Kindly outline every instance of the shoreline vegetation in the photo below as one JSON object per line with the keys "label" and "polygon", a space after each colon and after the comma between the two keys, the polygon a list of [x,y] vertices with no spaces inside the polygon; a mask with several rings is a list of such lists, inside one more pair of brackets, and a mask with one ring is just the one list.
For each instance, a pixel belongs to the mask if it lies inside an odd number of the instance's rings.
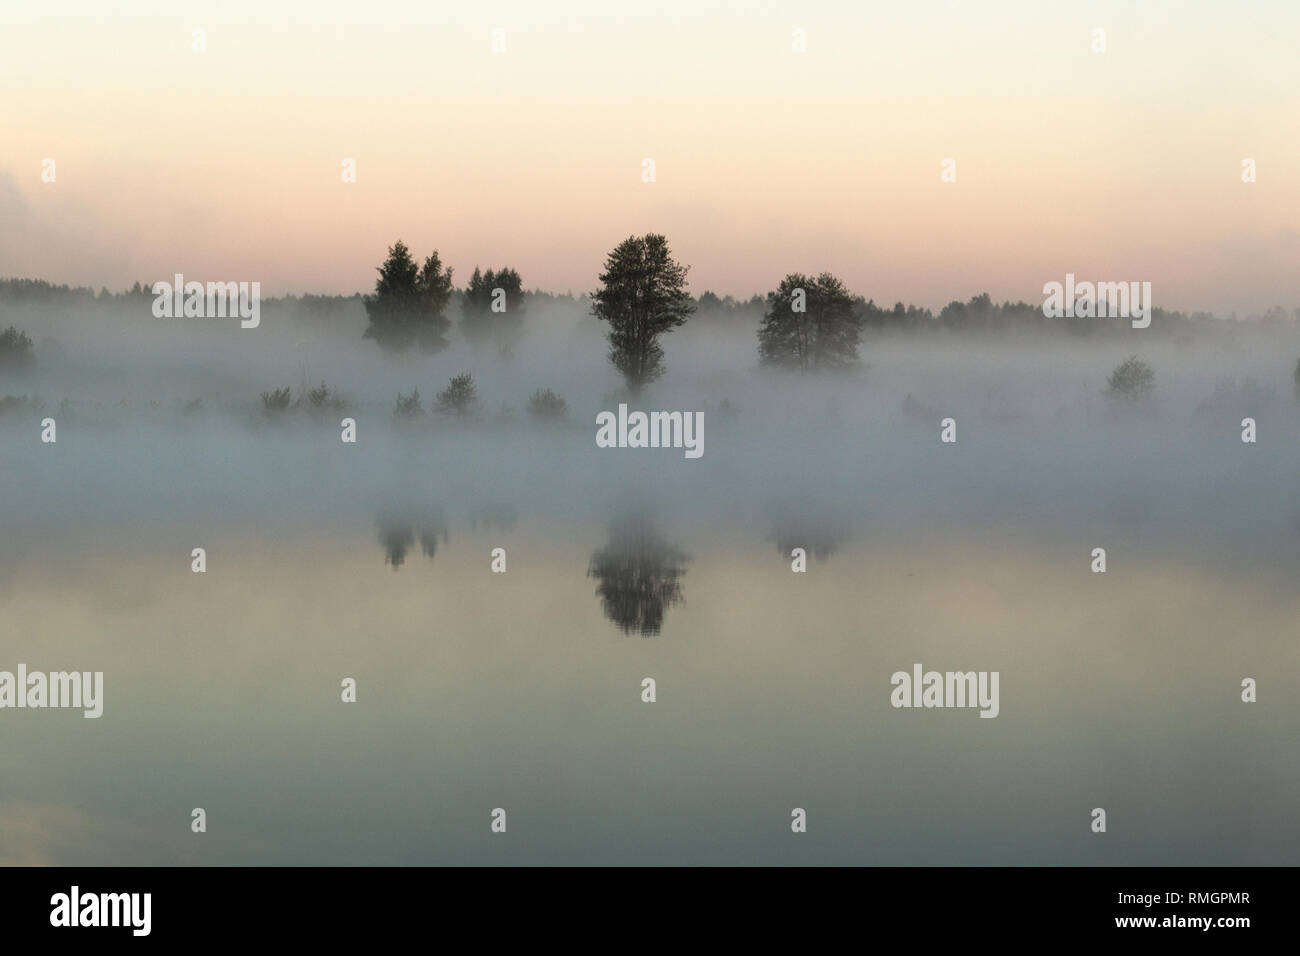
{"label": "shoreline vegetation", "polygon": [[[221,350],[209,335],[182,346],[189,373],[165,378],[151,361],[148,341],[112,346],[115,337],[164,338],[186,325],[228,331],[227,311],[204,313],[199,282],[182,318],[158,319],[153,284],[138,282],[123,292],[55,284],[39,279],[0,279],[0,421],[35,412],[110,421],[141,407],[190,420],[220,409],[259,424],[305,419],[336,425],[342,415],[377,412],[379,382],[388,393],[385,419],[407,430],[420,421],[546,425],[587,421],[595,389],[604,410],[636,397],[670,371],[663,341],[679,341],[671,361],[693,364],[695,378],[736,381],[736,364],[752,372],[785,372],[790,379],[857,382],[888,369],[887,343],[968,343],[937,350],[977,379],[982,366],[964,364],[975,343],[1069,347],[1094,345],[1113,354],[1109,374],[1095,378],[1095,392],[1110,406],[1151,409],[1162,395],[1160,366],[1140,353],[1210,341],[1222,356],[1242,352],[1255,335],[1254,353],[1285,360],[1279,371],[1270,362],[1243,380],[1215,373],[1214,394],[1201,405],[1265,407],[1286,391],[1300,399],[1300,309],[1275,308],[1242,318],[1170,311],[1146,304],[1151,327],[1135,326],[1126,315],[1077,316],[1025,301],[996,303],[986,292],[933,310],[900,302],[885,307],[853,291],[832,274],[789,273],[769,293],[742,300],[705,291],[694,297],[686,289],[689,267],[674,260],[666,236],[630,236],[608,253],[595,290],[578,294],[528,291],[517,269],[477,266],[462,289],[435,249],[421,260],[400,240],[389,247],[371,294],[279,296],[259,300],[269,339],[222,336]],[[137,359],[145,363],[140,385],[156,384],[143,400],[104,401],[84,390],[98,382],[130,381]],[[896,397],[904,419],[933,418],[941,409],[909,391]],[[81,393],[51,405],[39,395],[52,384],[51,369]],[[710,392],[714,409],[733,419],[743,406],[724,390]],[[307,364],[312,348],[333,358],[327,374]],[[265,376],[250,396],[230,380]],[[433,372],[427,358],[450,355],[457,366],[448,377],[445,361]],[[623,378],[622,387],[611,391],[600,384],[613,371]],[[228,388],[201,388],[204,370]],[[480,371],[496,371],[504,381],[483,381]],[[76,336],[78,362],[65,361]],[[368,392],[362,401],[348,391],[358,384]],[[154,395],[170,386],[166,404]],[[603,373],[597,345],[604,338]],[[284,372],[297,365],[297,380]]]}
{"label": "shoreline vegetation", "polygon": [[[991,333],[1018,331],[1059,332],[1082,338],[1131,331],[1129,319],[1121,317],[1047,317],[1041,304],[1019,301],[996,302],[986,292],[964,301],[954,300],[939,310],[899,302],[888,307],[856,293],[851,296],[854,311],[862,321],[863,332],[956,332]],[[155,298],[147,283],[135,282],[131,288],[117,292],[27,278],[0,278],[0,310],[37,307],[57,315],[97,308],[122,310],[142,306],[142,317],[150,317],[149,306]],[[262,308],[286,320],[312,321],[325,328],[356,327],[362,332],[366,325],[365,294],[357,292],[350,295],[305,293],[262,297]],[[1240,328],[1300,325],[1300,306],[1290,310],[1277,305],[1261,313],[1219,315],[1206,311],[1187,312],[1153,307],[1151,328],[1143,331],[1153,335],[1186,333],[1227,324]],[[756,331],[768,308],[768,298],[756,293],[746,300],[705,290],[691,300],[695,309],[691,321],[726,326],[752,326]],[[516,291],[524,306],[551,305],[590,308],[590,293],[558,293],[536,289]],[[448,311],[460,312],[473,297],[466,289],[453,289],[448,300]],[[470,336],[452,338],[452,346],[468,344]],[[13,322],[0,311],[0,330]]]}

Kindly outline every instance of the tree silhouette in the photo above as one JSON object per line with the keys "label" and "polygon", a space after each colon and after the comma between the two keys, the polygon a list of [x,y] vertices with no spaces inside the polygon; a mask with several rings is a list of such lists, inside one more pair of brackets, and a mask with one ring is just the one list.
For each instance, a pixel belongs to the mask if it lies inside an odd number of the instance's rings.
{"label": "tree silhouette", "polygon": [[464,294],[460,328],[467,341],[474,343],[493,342],[502,354],[510,354],[521,330],[523,315],[523,284],[519,273],[511,268],[504,268],[494,273],[490,268],[484,274],[476,267]]}
{"label": "tree silhouette", "polygon": [[0,366],[22,367],[31,364],[33,358],[32,351],[32,341],[26,333],[18,330],[11,326],[0,333]]}
{"label": "tree silhouette", "polygon": [[798,273],[786,275],[775,292],[768,294],[768,309],[758,332],[760,361],[765,365],[811,371],[843,368],[858,362],[857,349],[863,320],[855,313],[855,301],[841,281],[827,272],[814,278]]}
{"label": "tree silhouette", "polygon": [[427,352],[440,351],[448,345],[445,334],[451,323],[443,314],[452,293],[452,271],[449,266],[444,270],[436,250],[426,260],[422,267],[418,266],[404,243],[399,239],[389,250],[388,257],[380,267],[374,295],[365,297],[364,304],[370,322],[364,336],[373,339],[387,351],[400,352],[415,346]]}
{"label": "tree silhouette", "polygon": [[658,340],[659,336],[683,324],[694,308],[684,286],[688,268],[677,263],[671,256],[666,238],[656,233],[639,237],[633,236],[620,243],[607,257],[604,271],[599,277],[601,288],[592,294],[592,314],[609,324],[609,356],[612,363],[624,376],[627,386],[634,394],[663,374],[663,352]]}

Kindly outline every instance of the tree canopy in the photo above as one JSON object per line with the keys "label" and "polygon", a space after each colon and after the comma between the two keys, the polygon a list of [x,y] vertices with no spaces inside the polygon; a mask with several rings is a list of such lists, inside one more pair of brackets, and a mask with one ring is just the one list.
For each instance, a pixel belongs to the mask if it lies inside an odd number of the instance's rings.
{"label": "tree canopy", "polygon": [[856,301],[839,279],[828,273],[823,273],[814,278],[798,272],[786,276],[775,291],[768,294],[768,308],[758,333],[760,358],[762,364],[811,371],[843,368],[857,363],[859,338],[863,322],[856,309]]}
{"label": "tree canopy", "polygon": [[524,296],[522,279],[517,270],[510,268],[482,272],[476,267],[464,292],[461,306],[462,314],[460,328],[467,341],[476,343],[492,342],[504,353],[512,349],[521,329],[524,310],[523,302]]}
{"label": "tree canopy", "polygon": [[599,277],[602,287],[592,294],[592,314],[609,324],[609,356],[612,363],[623,375],[629,389],[634,393],[663,375],[663,351],[658,340],[661,335],[683,324],[695,308],[685,288],[688,267],[679,264],[672,257],[665,237],[657,233],[627,238],[611,252]]}
{"label": "tree canopy", "polygon": [[374,294],[365,298],[364,304],[370,322],[364,336],[373,339],[387,351],[404,351],[414,346],[426,352],[437,352],[447,347],[446,331],[451,323],[443,314],[452,294],[452,269],[443,268],[436,249],[419,267],[404,243],[399,239],[389,250],[388,256],[378,271]]}

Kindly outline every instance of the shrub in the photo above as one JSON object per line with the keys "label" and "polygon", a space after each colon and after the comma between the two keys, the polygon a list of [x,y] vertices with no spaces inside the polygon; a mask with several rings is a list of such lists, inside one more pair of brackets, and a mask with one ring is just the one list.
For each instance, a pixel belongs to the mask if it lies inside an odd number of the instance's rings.
{"label": "shrub", "polygon": [[477,393],[470,374],[462,373],[451,378],[449,386],[437,395],[438,410],[446,413],[451,413],[462,416],[469,414],[477,403]]}
{"label": "shrub", "polygon": [[1149,396],[1155,386],[1155,372],[1149,364],[1135,356],[1131,356],[1113,370],[1108,381],[1108,392],[1112,395],[1125,398],[1143,398]]}
{"label": "shrub", "polygon": [[313,408],[321,408],[325,407],[331,396],[330,389],[323,380],[318,388],[311,389],[308,393],[308,399],[309,405]]}
{"label": "shrub", "polygon": [[39,400],[25,396],[5,395],[0,401],[0,415],[12,412],[38,410],[43,406]]}
{"label": "shrub", "polygon": [[328,410],[343,411],[349,406],[346,400],[322,381],[319,388],[310,389],[305,396],[300,396],[299,405],[304,404],[304,398],[308,408],[314,415],[322,413]]}
{"label": "shrub", "polygon": [[529,412],[536,419],[546,421],[552,421],[564,418],[567,413],[566,403],[564,398],[548,388],[535,390],[529,401]]}
{"label": "shrub", "polygon": [[264,412],[269,415],[281,413],[288,408],[290,403],[291,391],[289,387],[284,387],[261,393],[261,399]]}
{"label": "shrub", "polygon": [[417,387],[409,397],[398,394],[394,411],[395,416],[401,418],[411,418],[423,414],[418,389]]}

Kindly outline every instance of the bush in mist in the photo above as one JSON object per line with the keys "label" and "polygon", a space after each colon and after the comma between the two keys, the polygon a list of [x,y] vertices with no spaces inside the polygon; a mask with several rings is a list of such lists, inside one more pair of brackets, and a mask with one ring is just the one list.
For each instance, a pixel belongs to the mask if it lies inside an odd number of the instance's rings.
{"label": "bush in mist", "polygon": [[330,396],[330,390],[323,380],[319,388],[311,389],[308,393],[308,402],[310,407],[319,408],[325,406]]}
{"label": "bush in mist", "polygon": [[939,408],[916,399],[911,393],[907,393],[902,403],[902,413],[904,417],[918,422],[935,423],[944,418]]}
{"label": "bush in mist", "polygon": [[1297,363],[1293,375],[1297,396],[1300,396],[1300,359],[1297,359]]}
{"label": "bush in mist", "polygon": [[20,367],[28,365],[33,361],[32,341],[28,335],[11,326],[0,334],[0,367]]}
{"label": "bush in mist", "polygon": [[1195,410],[1199,413],[1210,413],[1221,411],[1244,415],[1270,405],[1274,401],[1276,389],[1272,386],[1261,385],[1254,377],[1248,377],[1243,382],[1230,378],[1221,378],[1217,380],[1210,396],[1198,404]]}
{"label": "bush in mist", "polygon": [[529,401],[529,412],[533,418],[542,421],[553,421],[563,419],[567,413],[566,400],[548,388],[535,390]]}
{"label": "bush in mist", "polygon": [[298,406],[304,406],[314,414],[319,414],[329,410],[338,411],[346,410],[347,404],[346,400],[322,381],[319,387],[308,390],[304,396],[300,396]]}
{"label": "bush in mist", "polygon": [[461,416],[467,415],[472,412],[478,400],[476,389],[473,383],[472,376],[468,373],[462,373],[451,378],[449,386],[437,395],[437,407],[440,412],[454,414]]}
{"label": "bush in mist", "polygon": [[42,409],[42,404],[39,400],[25,396],[5,395],[0,401],[0,416],[19,411],[33,411]]}
{"label": "bush in mist", "polygon": [[723,398],[720,402],[716,411],[719,417],[726,419],[731,419],[739,416],[739,408],[727,398]]}
{"label": "bush in mist", "polygon": [[1148,397],[1155,388],[1155,372],[1149,364],[1135,356],[1131,356],[1113,370],[1108,380],[1108,393],[1113,396],[1124,398],[1137,399]]}
{"label": "bush in mist", "polygon": [[609,359],[625,379],[628,389],[634,394],[663,375],[663,350],[658,341],[660,336],[683,324],[694,309],[691,298],[684,289],[688,268],[674,261],[664,235],[648,234],[640,237],[632,236],[620,243],[607,257],[604,270],[599,277],[602,287],[592,294],[592,314],[609,324]]}
{"label": "bush in mist", "polygon": [[436,249],[419,268],[405,244],[400,240],[389,249],[388,257],[378,269],[374,295],[365,297],[364,304],[370,324],[363,335],[374,340],[387,351],[400,352],[415,346],[426,352],[437,352],[447,347],[446,331],[451,323],[443,314],[452,294],[452,270],[448,266],[444,271]]}
{"label": "bush in mist", "polygon": [[483,273],[476,267],[461,302],[462,316],[460,328],[466,340],[472,343],[493,342],[503,357],[509,357],[519,334],[523,316],[523,289],[521,275],[513,268],[503,268],[496,272],[490,269]]}
{"label": "bush in mist", "polygon": [[844,368],[857,363],[862,320],[857,313],[855,300],[840,280],[826,272],[814,278],[795,272],[786,276],[775,291],[768,294],[768,310],[758,331],[760,363],[770,366],[797,369],[804,372]]}
{"label": "bush in mist", "polygon": [[261,393],[261,400],[264,413],[268,415],[276,415],[289,408],[291,396],[291,389],[288,386]]}
{"label": "bush in mist", "polygon": [[419,393],[417,387],[409,397],[398,394],[394,411],[394,416],[398,418],[412,418],[423,414]]}

